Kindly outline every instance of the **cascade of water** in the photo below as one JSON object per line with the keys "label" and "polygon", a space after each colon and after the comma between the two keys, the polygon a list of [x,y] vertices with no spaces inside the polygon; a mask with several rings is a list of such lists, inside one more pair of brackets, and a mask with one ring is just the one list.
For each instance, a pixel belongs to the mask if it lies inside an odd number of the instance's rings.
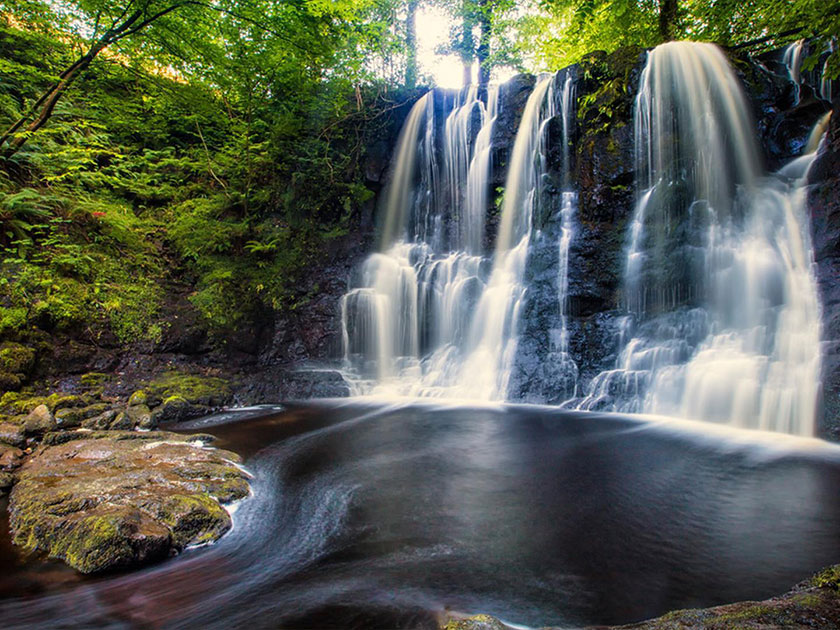
{"label": "cascade of water", "polygon": [[543,199],[542,191],[546,169],[545,125],[555,114],[553,87],[554,76],[546,76],[539,80],[527,101],[515,140],[505,186],[505,193],[493,267],[488,283],[477,305],[469,336],[468,351],[463,367],[462,392],[471,397],[493,400],[505,399],[509,378],[517,347],[520,312],[525,291],[523,279],[531,235],[533,217]]}
{"label": "cascade of water", "polygon": [[[831,102],[833,94],[833,83],[828,74],[828,66],[829,58],[827,57],[823,65],[821,75],[820,95],[825,100]],[[829,41],[828,50],[829,55],[835,53],[837,44],[835,37]]]}
{"label": "cascade of water", "polygon": [[440,142],[443,155],[443,173],[437,164],[436,109],[435,93],[426,94],[412,109],[400,135],[384,207],[385,218],[379,252],[367,258],[342,301],[342,327],[347,378],[356,393],[387,392],[410,395],[433,395],[453,381],[457,366],[457,349],[464,347],[473,306],[486,280],[481,249],[490,162],[490,141],[498,103],[496,87],[489,88],[486,107],[473,87],[449,101],[444,93],[439,100],[446,117]]}
{"label": "cascade of water", "polygon": [[573,102],[574,98],[572,76],[567,74],[560,97],[561,108],[563,159],[563,185],[564,189],[560,214],[560,234],[558,252],[559,263],[558,270],[558,300],[560,307],[560,332],[554,359],[559,363],[559,372],[564,375],[564,397],[573,397],[577,395],[578,367],[569,352],[568,311],[567,303],[569,268],[569,253],[574,234],[574,215],[577,208],[577,194],[571,190],[571,177],[570,158],[572,119],[574,112]]}
{"label": "cascade of water", "polygon": [[[491,137],[499,103],[496,89],[490,88],[485,106],[474,87],[461,94],[447,113],[444,99],[436,101],[433,94],[415,106],[400,137],[390,187],[404,187],[386,194],[386,232],[381,250],[363,264],[353,287],[341,304],[347,377],[355,392],[504,400],[517,347],[520,313],[525,295],[524,274],[535,214],[542,214],[547,173],[547,124],[557,113],[553,86],[556,77],[541,77],[527,102],[511,155],[500,225],[493,261],[484,255],[484,218],[488,201]],[[562,178],[565,189],[560,214],[558,291],[559,294],[561,331],[554,359],[563,362],[574,384],[578,372],[568,353],[565,302],[569,249],[572,238],[576,195],[570,191],[568,173]],[[567,75],[560,99],[562,118],[564,171],[570,162],[569,138],[572,124],[572,78]],[[445,123],[441,140],[442,170],[434,162],[436,112],[444,100]],[[412,150],[418,156],[413,161],[405,155]],[[409,229],[397,229],[401,220]]]}
{"label": "cascade of water", "polygon": [[771,177],[759,178],[757,150],[743,95],[721,51],[710,44],[677,42],[662,45],[649,54],[636,103],[637,161],[640,195],[630,232],[625,283],[625,301],[634,318],[621,320],[622,349],[615,368],[596,376],[579,408],[665,414],[806,435],[813,435],[820,369],[819,314],[803,180],[813,154]]}
{"label": "cascade of water", "polygon": [[788,70],[788,76],[794,85],[795,95],[795,103],[799,103],[800,97],[801,71],[804,40],[801,39],[787,46],[783,55],[783,62]]}

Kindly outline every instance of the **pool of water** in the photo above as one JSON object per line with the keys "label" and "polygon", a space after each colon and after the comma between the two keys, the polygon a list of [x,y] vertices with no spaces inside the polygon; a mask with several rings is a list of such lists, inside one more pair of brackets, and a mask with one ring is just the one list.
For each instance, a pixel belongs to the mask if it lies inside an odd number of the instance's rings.
{"label": "pool of water", "polygon": [[240,452],[254,477],[254,496],[237,506],[233,531],[213,546],[189,551],[162,564],[129,573],[84,578],[59,564],[19,561],[0,522],[0,616],[4,627],[213,628],[434,628],[445,612],[490,613],[511,623],[528,626],[630,623],[675,609],[766,597],[782,592],[820,567],[840,561],[840,447],[819,441],[684,422],[513,405],[489,407],[401,402],[333,401],[230,414],[195,422],[182,428],[216,434],[220,445]]}

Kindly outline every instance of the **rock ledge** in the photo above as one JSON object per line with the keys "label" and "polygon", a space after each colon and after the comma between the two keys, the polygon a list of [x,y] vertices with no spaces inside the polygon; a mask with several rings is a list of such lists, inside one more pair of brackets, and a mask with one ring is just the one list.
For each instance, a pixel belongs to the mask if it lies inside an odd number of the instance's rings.
{"label": "rock ledge", "polygon": [[10,524],[14,542],[28,552],[41,552],[52,558],[61,559],[83,573],[135,566],[173,555],[188,546],[215,541],[231,528],[231,517],[222,505],[249,495],[248,475],[236,465],[241,460],[235,453],[203,446],[212,436],[186,436],[168,432],[100,431],[80,430],[46,434],[42,444],[15,474],[17,481],[10,495]]}

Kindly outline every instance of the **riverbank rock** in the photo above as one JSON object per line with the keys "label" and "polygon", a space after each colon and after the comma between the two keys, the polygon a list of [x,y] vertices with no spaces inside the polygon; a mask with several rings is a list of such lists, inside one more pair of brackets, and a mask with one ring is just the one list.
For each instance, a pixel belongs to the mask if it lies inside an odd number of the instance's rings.
{"label": "riverbank rock", "polygon": [[231,452],[204,447],[202,440],[213,439],[208,436],[185,436],[167,432],[99,431],[80,430],[46,434],[42,444],[16,473],[18,480],[10,495],[10,525],[14,542],[28,552],[41,552],[50,557],[61,559],[83,573],[134,566],[161,559],[192,545],[215,541],[231,528],[230,514],[221,506],[249,495],[247,476],[237,465],[239,457]]}
{"label": "riverbank rock", "polygon": [[[655,619],[622,626],[591,626],[588,630],[811,630],[815,628],[822,630],[840,630],[840,564],[826,569],[796,586],[786,594],[759,602],[751,601],[734,603],[710,608],[673,611]],[[487,615],[478,615],[467,619],[448,619],[442,630],[504,630],[510,627]]]}

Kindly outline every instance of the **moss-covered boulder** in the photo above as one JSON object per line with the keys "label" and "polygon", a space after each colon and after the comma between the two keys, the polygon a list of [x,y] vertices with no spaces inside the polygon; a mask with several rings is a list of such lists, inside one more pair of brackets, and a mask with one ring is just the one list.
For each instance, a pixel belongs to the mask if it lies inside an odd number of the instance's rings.
{"label": "moss-covered boulder", "polygon": [[97,403],[84,407],[67,407],[59,409],[55,412],[54,417],[56,423],[59,428],[72,428],[79,427],[84,421],[97,416],[107,411],[111,406],[107,403]]}
{"label": "moss-covered boulder", "polygon": [[229,402],[232,398],[232,393],[229,383],[221,378],[196,374],[186,374],[179,372],[169,372],[145,384],[143,391],[147,397],[146,404],[152,407],[159,401],[165,401],[174,397],[180,398],[193,405],[213,408],[221,406]]}
{"label": "moss-covered boulder", "polygon": [[152,414],[152,419],[155,424],[170,422],[179,422],[205,415],[211,412],[212,408],[192,403],[180,395],[175,395],[164,400],[162,405],[156,408]]}
{"label": "moss-covered boulder", "polygon": [[146,430],[154,428],[156,424],[152,417],[149,407],[144,404],[137,405],[131,405],[126,409],[125,414],[131,423],[133,427]]}
{"label": "moss-covered boulder", "polygon": [[129,398],[128,402],[128,406],[131,407],[143,405],[148,405],[148,396],[144,390],[138,390],[133,393]]}
{"label": "moss-covered boulder", "polygon": [[214,541],[231,528],[231,519],[223,504],[245,497],[249,492],[246,474],[236,464],[239,458],[231,452],[204,447],[193,438],[166,432],[74,431],[47,434],[43,444],[17,472],[18,480],[10,495],[10,524],[14,542],[28,552],[41,552],[52,558],[58,558],[84,573],[137,565],[163,558],[190,545]]}

